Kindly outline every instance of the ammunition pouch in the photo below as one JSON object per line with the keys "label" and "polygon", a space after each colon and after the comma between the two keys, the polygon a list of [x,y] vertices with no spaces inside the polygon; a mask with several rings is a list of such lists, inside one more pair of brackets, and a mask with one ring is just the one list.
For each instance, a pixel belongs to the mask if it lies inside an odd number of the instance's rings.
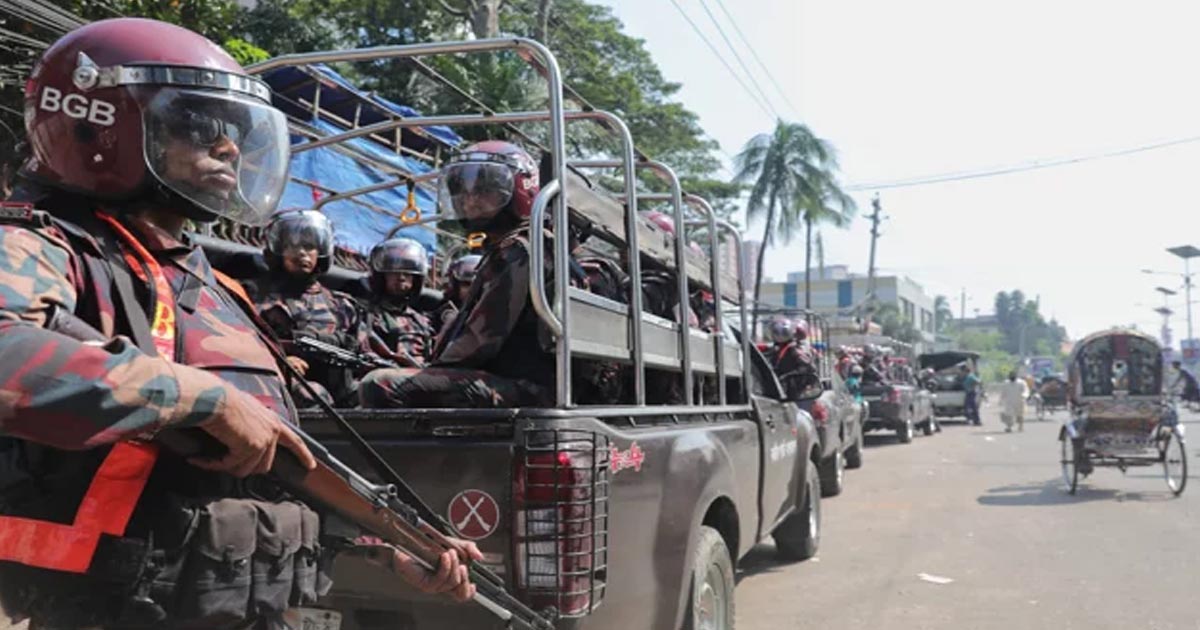
{"label": "ammunition pouch", "polygon": [[205,630],[246,627],[255,620],[276,618],[289,608],[312,604],[329,589],[332,553],[321,546],[321,520],[311,508],[294,501],[271,502],[247,499],[203,500],[171,496],[155,517],[154,527],[146,537],[104,538],[87,574],[75,575],[12,564],[0,564],[0,602],[13,618],[31,618],[45,628],[74,628],[96,626],[108,629],[163,628]]}

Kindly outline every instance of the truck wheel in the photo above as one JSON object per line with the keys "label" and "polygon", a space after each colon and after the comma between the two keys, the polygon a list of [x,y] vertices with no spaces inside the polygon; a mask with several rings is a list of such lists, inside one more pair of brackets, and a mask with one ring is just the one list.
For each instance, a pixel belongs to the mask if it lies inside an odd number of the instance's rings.
{"label": "truck wheel", "polygon": [[820,474],[821,497],[831,497],[839,495],[842,491],[844,486],[844,478],[845,462],[840,444],[835,450],[834,455],[822,463]]}
{"label": "truck wheel", "polygon": [[897,430],[897,437],[899,442],[906,444],[912,442],[914,435],[914,427],[911,413],[904,418],[904,423],[901,428]]}
{"label": "truck wheel", "polygon": [[861,467],[863,463],[862,457],[863,449],[863,433],[861,427],[856,432],[855,441],[853,445],[845,452],[845,464],[847,469],[856,469]]}
{"label": "truck wheel", "polygon": [[690,604],[684,623],[685,630],[730,630],[734,629],[735,583],[733,565],[729,551],[721,535],[711,527],[701,525],[697,545],[692,558]]}
{"label": "truck wheel", "polygon": [[936,430],[936,423],[931,415],[922,425],[923,434],[926,436],[930,436],[934,434]]}
{"label": "truck wheel", "polygon": [[820,485],[816,466],[810,460],[806,472],[807,480],[801,508],[786,519],[771,533],[776,543],[778,557],[785,561],[799,561],[806,560],[816,555],[820,540]]}

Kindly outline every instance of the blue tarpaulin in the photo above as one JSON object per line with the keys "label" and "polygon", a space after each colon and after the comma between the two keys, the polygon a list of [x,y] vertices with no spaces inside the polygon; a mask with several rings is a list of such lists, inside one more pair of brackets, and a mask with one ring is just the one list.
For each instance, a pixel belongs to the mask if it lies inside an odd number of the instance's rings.
{"label": "blue tarpaulin", "polygon": [[[396,176],[365,165],[331,147],[322,147],[293,155],[290,174],[294,177],[313,182],[337,192],[343,192],[385,181],[394,181]],[[334,225],[337,244],[363,254],[382,239],[399,223],[397,219],[348,200],[327,204],[322,209]],[[338,74],[323,66],[310,66],[322,77],[321,109],[346,119],[353,119],[356,99],[366,99],[377,106],[403,116],[419,116],[416,110],[357,90]],[[431,168],[424,162],[396,153],[369,139],[357,138],[343,144],[400,170],[416,175],[429,172]],[[316,85],[310,76],[298,68],[281,68],[262,77],[279,93],[293,99],[300,95],[311,102]],[[368,194],[356,198],[399,214],[407,206],[407,187],[401,186]],[[294,181],[288,181],[279,209],[311,208],[315,202],[313,188]],[[343,127],[323,119],[313,119],[310,111],[300,109],[281,98],[276,103],[292,117],[305,120],[307,125],[324,134],[330,135],[347,131]],[[436,250],[436,237],[432,230],[422,227],[409,227],[397,235],[417,239],[432,253]],[[435,141],[451,146],[459,145],[461,138],[445,127],[429,127],[421,129]],[[429,190],[418,186],[416,202],[422,213],[427,215],[436,213],[436,198]],[[359,113],[359,124],[367,125],[387,119],[376,109],[365,105]],[[304,136],[292,136],[293,146],[311,140]]]}

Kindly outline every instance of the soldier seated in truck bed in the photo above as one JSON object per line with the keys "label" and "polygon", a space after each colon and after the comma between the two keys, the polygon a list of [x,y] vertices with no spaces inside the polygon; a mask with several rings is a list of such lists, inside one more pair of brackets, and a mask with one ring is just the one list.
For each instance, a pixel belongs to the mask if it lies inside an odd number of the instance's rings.
{"label": "soldier seated in truck bed", "polygon": [[534,199],[540,189],[537,165],[524,150],[508,142],[490,141],[471,146],[451,160],[443,170],[438,202],[440,215],[457,219],[469,231],[486,233],[485,249],[468,297],[459,313],[437,343],[429,366],[423,369],[387,368],[370,372],[359,390],[364,408],[437,407],[488,408],[547,405],[552,401],[556,370],[547,332],[535,313],[529,295],[529,264],[544,264],[553,269],[552,260],[530,262],[529,239],[529,221]]}

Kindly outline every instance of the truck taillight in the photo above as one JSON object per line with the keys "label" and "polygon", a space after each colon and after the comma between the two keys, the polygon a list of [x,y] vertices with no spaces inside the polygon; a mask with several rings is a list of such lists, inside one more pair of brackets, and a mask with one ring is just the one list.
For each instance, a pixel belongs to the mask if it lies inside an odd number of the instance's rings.
{"label": "truck taillight", "polygon": [[886,393],[884,398],[886,402],[896,404],[900,403],[901,399],[900,392],[894,389],[891,389]]}
{"label": "truck taillight", "polygon": [[811,406],[810,414],[816,423],[823,425],[827,423],[829,416],[828,409],[819,401],[814,401]]}
{"label": "truck taillight", "polygon": [[513,498],[515,523],[513,541],[517,586],[535,609],[554,608],[561,617],[583,616],[591,612],[602,600],[606,584],[607,558],[609,451],[606,438],[589,432],[562,430],[526,432],[525,456],[516,458]]}

